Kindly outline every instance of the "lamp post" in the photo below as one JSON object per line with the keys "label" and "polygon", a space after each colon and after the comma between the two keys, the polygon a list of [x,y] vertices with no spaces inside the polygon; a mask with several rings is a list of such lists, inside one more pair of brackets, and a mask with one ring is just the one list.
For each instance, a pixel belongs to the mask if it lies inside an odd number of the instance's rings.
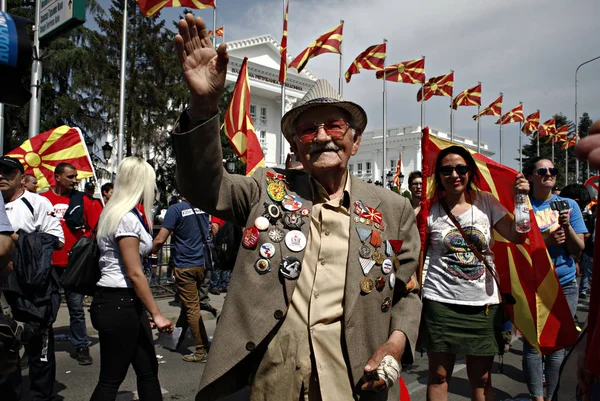
{"label": "lamp post", "polygon": [[85,139],[86,146],[87,148],[88,154],[91,160],[93,154],[94,142],[90,137],[86,136]]}
{"label": "lamp post", "polygon": [[111,158],[112,154],[113,148],[108,141],[102,147],[103,155],[106,163]]}
{"label": "lamp post", "polygon": [[231,157],[229,157],[226,162],[226,170],[231,174],[235,172],[236,163],[235,158]]}
{"label": "lamp post", "polygon": [[392,188],[394,183],[393,180],[393,174],[390,170],[386,175],[388,186],[391,190]]}
{"label": "lamp post", "polygon": [[[579,140],[578,125],[578,80],[577,75],[579,70],[582,66],[598,59],[600,59],[600,56],[595,57],[582,63],[577,67],[575,74],[575,119],[574,124],[575,122],[576,144]],[[576,181],[579,182],[579,161],[576,161]],[[590,176],[589,166],[588,162],[587,176],[588,180]]]}

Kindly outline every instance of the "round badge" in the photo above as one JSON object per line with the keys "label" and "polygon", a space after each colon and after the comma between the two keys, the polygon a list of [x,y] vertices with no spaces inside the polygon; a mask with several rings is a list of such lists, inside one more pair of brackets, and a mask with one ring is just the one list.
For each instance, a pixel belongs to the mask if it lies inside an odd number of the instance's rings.
{"label": "round badge", "polygon": [[297,196],[288,194],[289,195],[286,195],[281,203],[283,208],[289,211],[297,211],[302,207],[302,203],[301,199]]}
{"label": "round badge", "polygon": [[254,226],[260,231],[264,231],[264,230],[268,229],[268,228],[270,224],[269,220],[265,217],[264,216],[260,216],[256,218],[254,222]]}
{"label": "round badge", "polygon": [[395,273],[391,273],[389,279],[390,288],[394,289],[396,278]]}
{"label": "round badge", "polygon": [[290,250],[294,252],[298,252],[302,251],[305,247],[307,241],[305,235],[300,231],[296,230],[292,230],[287,233],[285,237],[285,241],[286,245]]}
{"label": "round badge", "polygon": [[392,306],[392,302],[390,297],[386,297],[382,303],[381,307],[381,311],[384,313],[388,311],[391,307]]}
{"label": "round badge", "polygon": [[383,276],[379,276],[375,281],[375,283],[377,291],[381,292],[385,287],[386,282],[384,277]]}
{"label": "round badge", "polygon": [[270,217],[274,219],[279,219],[281,216],[281,212],[280,208],[276,205],[275,204],[271,204],[267,207],[267,211]]}
{"label": "round badge", "polygon": [[259,232],[257,228],[253,226],[252,227],[248,227],[244,232],[242,241],[242,245],[247,249],[254,248],[258,242],[259,236]]}
{"label": "round badge", "polygon": [[353,219],[355,223],[358,223],[359,221],[359,216],[354,216],[354,219]]}
{"label": "round badge", "polygon": [[254,266],[256,271],[260,274],[264,274],[270,271],[270,261],[266,259],[259,259],[255,264]]}
{"label": "round badge", "polygon": [[294,280],[298,278],[300,274],[301,270],[301,263],[298,258],[291,256],[287,256],[281,261],[280,265],[279,270],[283,277],[290,280]]}
{"label": "round badge", "polygon": [[279,181],[275,181],[270,183],[267,187],[267,191],[268,195],[273,201],[280,202],[284,199],[286,194],[285,189],[285,185],[283,182]]}
{"label": "round badge", "polygon": [[273,244],[269,243],[265,243],[260,246],[259,254],[264,258],[269,259],[273,257],[275,253],[275,247]]}
{"label": "round badge", "polygon": [[360,282],[360,287],[362,292],[366,294],[370,293],[374,289],[375,285],[372,279],[368,277],[363,277],[363,278]]}
{"label": "round badge", "polygon": [[388,274],[392,271],[393,267],[392,261],[389,259],[385,259],[382,264],[382,271],[384,274]]}
{"label": "round badge", "polygon": [[375,249],[374,253],[373,251],[373,258],[375,261],[377,265],[382,265],[384,261],[384,256],[380,253],[378,249]]}
{"label": "round badge", "polygon": [[363,244],[359,249],[359,253],[360,257],[367,259],[370,259],[372,256],[373,255],[371,250],[367,245]]}
{"label": "round badge", "polygon": [[307,208],[303,208],[300,212],[302,216],[307,216],[311,213],[310,212]]}
{"label": "round badge", "polygon": [[280,229],[276,227],[274,227],[269,231],[268,235],[272,242],[278,243],[281,242],[284,238],[284,232]]}

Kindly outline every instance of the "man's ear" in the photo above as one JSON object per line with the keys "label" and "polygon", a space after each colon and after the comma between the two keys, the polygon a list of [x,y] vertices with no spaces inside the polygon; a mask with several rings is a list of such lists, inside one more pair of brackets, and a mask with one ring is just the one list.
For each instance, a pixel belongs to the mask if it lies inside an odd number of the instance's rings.
{"label": "man's ear", "polygon": [[362,132],[356,131],[353,137],[353,143],[351,155],[353,156],[356,155],[359,149],[362,138]]}

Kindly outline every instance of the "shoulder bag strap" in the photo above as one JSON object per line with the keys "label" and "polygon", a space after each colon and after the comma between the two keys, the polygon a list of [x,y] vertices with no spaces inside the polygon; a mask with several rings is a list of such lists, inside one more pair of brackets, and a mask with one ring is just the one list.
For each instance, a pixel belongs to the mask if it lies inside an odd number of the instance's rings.
{"label": "shoulder bag strap", "polygon": [[207,243],[208,241],[208,235],[205,231],[202,225],[200,218],[196,212],[194,206],[190,204],[187,200],[183,200],[191,209],[194,215],[203,237],[203,242]]}
{"label": "shoulder bag strap", "polygon": [[183,201],[189,206],[190,206],[193,213],[196,219],[196,221],[200,229],[203,240],[205,247],[204,257],[205,259],[205,264],[209,270],[213,268],[213,260],[211,252],[211,246],[209,242],[209,238],[208,233],[206,233],[203,226],[199,215],[195,211],[195,207],[186,200]]}
{"label": "shoulder bag strap", "polygon": [[473,244],[470,238],[456,219],[456,218],[451,212],[447,204],[444,199],[440,199],[439,201],[449,218],[458,230],[465,241],[467,245],[479,260],[483,263],[486,268],[488,272],[493,278],[498,288],[500,301],[513,305],[517,302],[512,295],[507,293],[502,293],[502,289],[497,274],[494,269],[491,268],[486,259],[479,249]]}

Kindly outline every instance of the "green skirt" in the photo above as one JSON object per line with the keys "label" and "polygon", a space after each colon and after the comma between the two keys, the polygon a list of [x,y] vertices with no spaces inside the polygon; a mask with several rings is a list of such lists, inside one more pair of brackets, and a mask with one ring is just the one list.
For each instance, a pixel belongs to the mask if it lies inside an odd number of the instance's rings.
{"label": "green skirt", "polygon": [[504,349],[503,340],[501,332],[504,318],[502,309],[500,305],[479,306],[469,306],[444,303],[423,299],[423,306],[419,337],[422,346],[429,352],[440,352],[461,355],[484,356],[492,356],[503,353]]}

